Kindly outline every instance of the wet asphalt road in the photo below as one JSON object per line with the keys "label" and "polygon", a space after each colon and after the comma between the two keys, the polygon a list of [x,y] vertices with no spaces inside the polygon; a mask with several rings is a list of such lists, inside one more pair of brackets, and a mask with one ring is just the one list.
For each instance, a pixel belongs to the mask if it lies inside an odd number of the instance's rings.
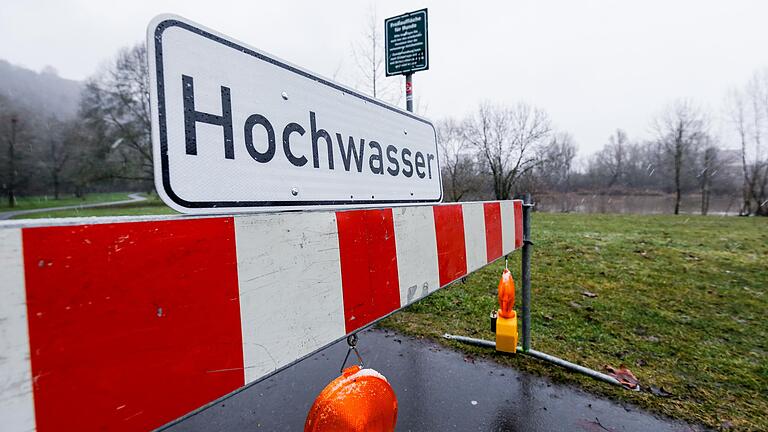
{"label": "wet asphalt road", "polygon": [[[375,329],[360,333],[359,347],[367,367],[372,367],[386,376],[396,392],[399,406],[397,431],[585,431],[590,432],[649,431],[658,432],[695,430],[686,424],[663,419],[629,406],[596,397],[571,386],[554,384],[543,378],[527,374],[484,360],[467,361],[462,354],[428,341],[409,338],[395,333]],[[346,343],[342,341],[270,378],[259,383],[171,427],[167,431],[301,431],[308,411],[315,397],[326,384],[339,375],[339,368],[347,349]]]}

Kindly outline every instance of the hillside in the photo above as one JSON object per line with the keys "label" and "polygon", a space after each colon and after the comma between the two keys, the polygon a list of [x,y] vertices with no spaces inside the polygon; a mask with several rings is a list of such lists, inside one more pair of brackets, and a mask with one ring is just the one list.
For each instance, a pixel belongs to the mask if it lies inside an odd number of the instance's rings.
{"label": "hillside", "polygon": [[38,72],[14,65],[0,58],[0,95],[4,96],[30,112],[52,114],[61,119],[73,116],[77,111],[82,83],[59,77],[53,68],[47,67],[42,72]]}

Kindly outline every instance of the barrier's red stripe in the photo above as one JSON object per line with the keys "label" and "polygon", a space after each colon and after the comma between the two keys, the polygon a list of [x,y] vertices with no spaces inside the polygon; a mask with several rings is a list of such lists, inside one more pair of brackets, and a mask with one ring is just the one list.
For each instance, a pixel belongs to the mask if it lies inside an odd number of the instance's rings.
{"label": "barrier's red stripe", "polygon": [[345,329],[349,333],[401,307],[400,300],[394,226],[392,209],[378,209],[336,212],[338,231],[345,320]]}
{"label": "barrier's red stripe", "polygon": [[212,218],[191,220],[34,228],[23,229],[23,242],[36,422],[38,431],[69,430],[151,430],[244,385],[242,345],[233,218]]}
{"label": "barrier's red stripe", "polygon": [[514,222],[515,230],[515,247],[516,249],[521,247],[523,242],[523,235],[522,212],[522,201],[516,200],[514,203],[514,212],[515,224]]}
{"label": "barrier's red stripe", "polygon": [[454,205],[433,206],[433,211],[435,222],[439,275],[440,285],[442,286],[467,274],[465,237],[463,221],[463,210],[460,204]]}
{"label": "barrier's red stripe", "polygon": [[500,203],[496,202],[489,203],[484,203],[484,216],[486,239],[487,262],[490,262],[498,258],[502,255],[502,234],[501,211]]}

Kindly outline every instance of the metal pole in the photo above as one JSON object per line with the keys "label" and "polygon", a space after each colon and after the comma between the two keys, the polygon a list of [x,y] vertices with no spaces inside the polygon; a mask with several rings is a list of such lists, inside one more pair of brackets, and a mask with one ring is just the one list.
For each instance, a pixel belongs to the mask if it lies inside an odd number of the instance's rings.
{"label": "metal pole", "polygon": [[[518,353],[526,355],[555,364],[569,370],[583,374],[588,376],[614,385],[623,386],[617,379],[606,374],[575,364],[554,356],[545,353],[530,349],[526,350],[518,346],[517,351]],[[495,348],[496,344],[492,341],[456,335],[444,334],[444,338],[468,344],[485,347]]]}
{"label": "metal pole", "polygon": [[413,112],[413,99],[412,82],[412,78],[413,74],[408,72],[405,76],[406,100],[406,107],[408,112]]}
{"label": "metal pole", "polygon": [[11,119],[11,137],[8,150],[9,156],[9,171],[8,198],[8,204],[9,208],[14,207],[16,202],[15,194],[16,182],[16,171],[17,171],[15,155],[16,135],[16,128],[18,120],[14,115]]}
{"label": "metal pole", "polygon": [[529,352],[531,344],[531,308],[530,265],[532,247],[533,243],[530,240],[530,211],[533,206],[530,194],[525,194],[523,204],[522,214],[523,232],[522,263],[521,268],[522,290],[522,348],[524,352]]}

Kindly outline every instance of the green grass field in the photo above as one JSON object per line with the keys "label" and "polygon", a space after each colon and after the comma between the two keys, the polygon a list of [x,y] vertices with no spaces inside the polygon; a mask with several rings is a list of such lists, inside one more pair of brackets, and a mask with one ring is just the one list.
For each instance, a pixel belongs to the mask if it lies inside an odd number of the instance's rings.
{"label": "green grass field", "polygon": [[96,208],[73,209],[43,212],[17,216],[13,219],[50,218],[73,217],[107,216],[124,215],[147,215],[170,214],[179,214],[165,205],[156,195],[152,195],[147,200],[115,206]]}
{"label": "green grass field", "polygon": [[[496,288],[503,264],[495,264],[468,277],[466,281],[441,290],[379,324],[412,335],[432,338],[472,355],[484,356],[519,369],[551,377],[556,381],[574,383],[593,392],[636,404],[649,410],[716,428],[736,430],[768,430],[768,218],[560,214],[534,213],[531,233],[535,244],[532,262],[532,330],[533,348],[601,371],[605,365],[627,365],[641,381],[642,393],[623,390],[521,355],[500,355],[491,350],[446,341],[440,337],[445,332],[493,340],[487,314],[496,307]],[[157,199],[116,208],[89,209],[38,214],[34,217],[53,217],[175,213]],[[520,252],[512,253],[509,266],[519,281]],[[657,396],[647,391],[653,386],[671,394],[667,397]],[[587,291],[598,295],[594,298],[583,295]]]}
{"label": "green grass field", "polygon": [[9,207],[7,199],[0,199],[0,212],[21,210],[25,210],[54,207],[99,203],[104,202],[125,200],[129,199],[128,193],[92,193],[80,198],[70,195],[62,195],[57,201],[50,196],[17,197],[17,204],[13,207]]}
{"label": "green grass field", "polygon": [[[535,244],[532,262],[532,348],[602,371],[605,365],[626,365],[635,373],[645,391],[633,392],[610,386],[524,356],[499,355],[491,350],[446,341],[440,337],[445,332],[493,340],[487,314],[497,307],[495,295],[503,264],[493,265],[469,277],[466,281],[444,289],[384,321],[381,325],[412,335],[428,337],[472,354],[486,356],[507,365],[581,385],[589,390],[633,403],[656,412],[717,428],[768,431],[768,218],[677,216],[632,216],[534,213],[531,236]],[[520,252],[510,255],[510,267],[519,281]],[[668,397],[656,396],[646,390],[653,386],[672,394]],[[594,299],[582,294],[587,291],[598,295]]]}

